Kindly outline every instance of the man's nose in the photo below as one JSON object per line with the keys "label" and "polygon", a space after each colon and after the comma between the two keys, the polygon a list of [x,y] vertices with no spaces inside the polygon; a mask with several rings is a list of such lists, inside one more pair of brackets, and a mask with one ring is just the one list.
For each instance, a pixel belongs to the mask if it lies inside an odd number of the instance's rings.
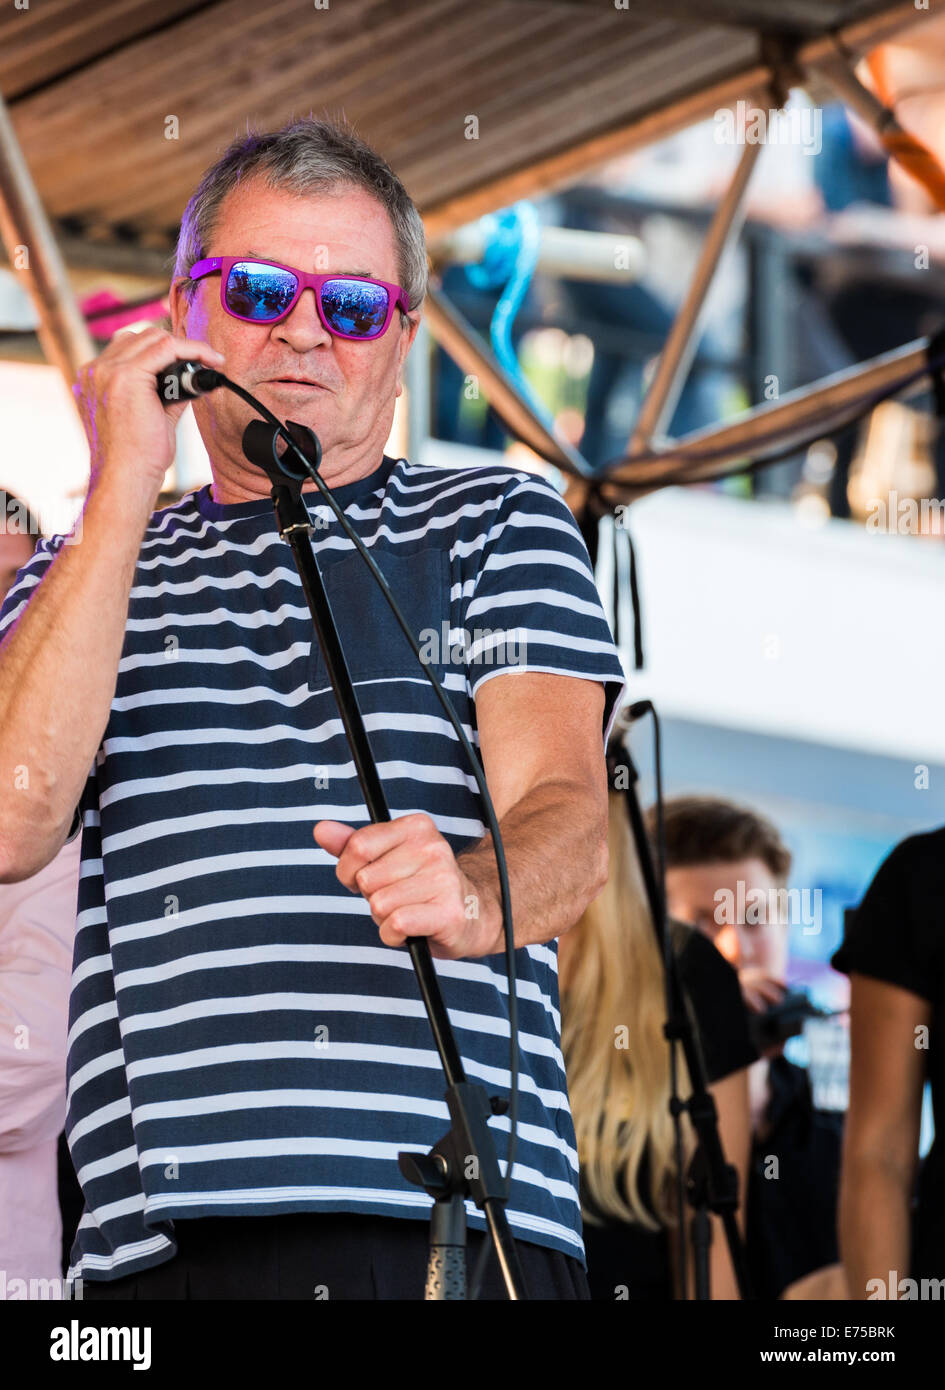
{"label": "man's nose", "polygon": [[302,353],[315,347],[330,344],[332,336],[324,326],[319,316],[314,290],[307,288],[302,293],[290,313],[273,327],[273,336],[289,345],[297,352]]}

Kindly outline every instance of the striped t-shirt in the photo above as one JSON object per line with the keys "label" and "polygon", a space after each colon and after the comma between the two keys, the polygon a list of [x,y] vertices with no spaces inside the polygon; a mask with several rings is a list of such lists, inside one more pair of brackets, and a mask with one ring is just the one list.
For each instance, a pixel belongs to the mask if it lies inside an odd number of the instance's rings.
{"label": "striped t-shirt", "polygon": [[[335,859],[315,843],[311,829],[320,818],[362,825],[369,820],[288,544],[279,537],[270,499],[220,506],[205,488],[154,514],[142,539],[109,721],[82,797],[82,857],[69,1025],[67,1137],[85,1200],[69,1276],[109,1281],[174,1256],[178,1218],[325,1210],[427,1219],[431,1200],[399,1173],[397,1154],[430,1148],[448,1128],[443,1077],[407,950],[383,946],[365,900],[340,886]],[[461,471],[415,466],[385,456],[378,470],[335,493],[380,567],[476,745],[475,694],[484,680],[525,669],[605,682],[604,739],[612,721],[624,677],[579,531],[564,501],[544,480],[497,465]],[[478,791],[454,733],[365,565],[318,494],[306,494],[314,544],[393,817],[426,811],[457,853],[486,834]],[[575,1145],[560,1044],[555,942],[516,951],[522,1058],[518,1146],[507,1216],[515,1236],[583,1258]],[[468,1077],[494,1094],[508,1094],[508,994],[502,954],[435,964]],[[0,613],[0,634],[15,621],[61,542],[55,537],[23,568]],[[509,1120],[491,1119],[503,1168]],[[483,1230],[483,1217],[469,1202],[469,1225]]]}

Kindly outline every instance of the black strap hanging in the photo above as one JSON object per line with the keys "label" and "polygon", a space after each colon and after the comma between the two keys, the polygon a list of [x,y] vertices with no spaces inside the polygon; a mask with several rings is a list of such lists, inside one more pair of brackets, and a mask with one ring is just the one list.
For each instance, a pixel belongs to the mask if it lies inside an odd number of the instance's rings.
{"label": "black strap hanging", "polygon": [[642,630],[642,614],[639,591],[636,557],[632,539],[626,524],[627,508],[622,509],[619,518],[614,518],[613,509],[604,500],[598,487],[592,484],[588,489],[584,504],[576,519],[590,557],[592,567],[596,573],[600,544],[600,521],[607,515],[613,520],[612,539],[612,604],[614,637],[617,647],[621,647],[621,560],[623,555],[627,555],[628,579],[632,611],[634,664],[635,671],[645,669]]}
{"label": "black strap hanging", "polygon": [[[642,612],[639,593],[635,550],[632,538],[628,530],[624,528],[623,533],[626,537],[629,554],[629,582],[633,621],[634,669],[638,671],[644,669],[645,664],[643,647],[642,626]],[[618,531],[615,527],[615,536]]]}
{"label": "black strap hanging", "polygon": [[599,499],[592,487],[587,490],[583,506],[576,516],[576,520],[589,554],[592,569],[596,572],[599,550],[599,538],[601,513],[599,509]]}
{"label": "black strap hanging", "polygon": [[926,351],[926,359],[931,379],[935,413],[939,420],[945,419],[945,326],[930,336]]}

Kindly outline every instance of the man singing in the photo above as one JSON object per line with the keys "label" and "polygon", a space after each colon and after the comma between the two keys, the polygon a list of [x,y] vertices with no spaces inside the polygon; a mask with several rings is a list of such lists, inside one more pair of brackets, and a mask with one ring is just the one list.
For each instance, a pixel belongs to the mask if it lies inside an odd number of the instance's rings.
{"label": "man singing", "polygon": [[[305,489],[312,535],[393,819],[370,824],[289,548],[277,532],[268,479],[242,456],[241,437],[253,410],[223,389],[194,407],[214,483],[155,512],[182,405],[162,405],[155,378],[177,358],[218,366],[280,416],[310,425],[323,443],[322,474],[392,587],[479,753],[504,837],[514,916],[522,1054],[520,1132],[508,1212],[532,1298],[586,1298],[574,1140],[560,1050],[555,938],[570,927],[606,879],[605,740],[624,678],[578,531],[561,497],[541,479],[497,465],[461,471],[416,466],[383,454],[426,289],[427,265],[421,217],[389,166],[346,126],[310,119],[238,140],[206,174],[184,213],[171,298],[172,329],[119,334],[75,385],[91,448],[91,480],[79,543],[43,542],[0,610],[0,880],[18,881],[50,862],[81,817],[82,863],[69,1025],[67,1137],[85,1200],[70,1268],[87,1298],[409,1298],[422,1296],[430,1199],[400,1175],[397,1152],[430,1148],[448,1126],[443,1077],[404,941],[427,936],[469,1079],[507,1095],[509,1026],[497,874],[476,785],[457,738],[365,566],[313,485]],[[469,1204],[471,1256],[485,1237],[482,1215]],[[509,1120],[490,1121],[504,1158]],[[501,1296],[494,1263],[483,1293]]]}

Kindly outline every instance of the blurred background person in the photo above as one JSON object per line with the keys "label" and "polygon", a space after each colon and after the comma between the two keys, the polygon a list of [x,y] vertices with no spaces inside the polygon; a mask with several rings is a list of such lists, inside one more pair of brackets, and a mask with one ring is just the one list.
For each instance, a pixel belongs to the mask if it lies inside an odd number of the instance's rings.
{"label": "blurred background person", "polygon": [[[47,867],[31,878],[15,883],[0,883],[0,1270],[5,1276],[6,1299],[46,1296],[31,1281],[59,1281],[66,1270],[68,1251],[82,1211],[81,1195],[64,1139],[66,1035],[77,896],[80,838],[74,825],[74,836]],[[20,571],[28,563],[41,533],[38,521],[21,500],[0,490],[0,604]],[[28,753],[24,753],[23,776],[29,776]],[[3,796],[16,795],[15,788],[4,788]]]}
{"label": "blurred background person", "polygon": [[[757,1298],[776,1299],[798,1280],[822,1270],[817,1297],[845,1297],[837,1241],[837,1210],[843,1116],[815,1108],[808,1073],[785,1058],[783,1042],[762,1047],[762,1057],[750,1068],[751,1158],[747,1192],[747,1248]],[[720,799],[692,796],[669,799],[664,808],[667,906],[672,917],[690,923],[707,936],[738,971],[743,998],[757,1021],[780,1004],[787,990],[790,923],[780,911],[792,859],[774,824],[756,812]],[[655,807],[647,815],[648,833],[655,837]],[[752,1029],[757,1043],[760,1029]]]}
{"label": "blurred background person", "polygon": [[[901,841],[881,865],[853,917],[831,964],[851,977],[851,1080],[842,1172],[840,1239],[849,1287],[854,1298],[922,1296],[899,1283],[902,1278],[942,1280],[945,1276],[945,1191],[940,1130],[945,1121],[945,1069],[940,1034],[945,1011],[945,934],[942,929],[945,894],[945,827]],[[922,1094],[926,1080],[930,1081],[936,1136],[922,1165],[918,1157]]]}
{"label": "blurred background person", "polygon": [[[671,1299],[677,1296],[674,1128],[671,1116],[669,1049],[664,1033],[666,1006],[663,964],[653,929],[623,792],[611,790],[609,797],[609,879],[604,889],[558,944],[562,1013],[562,1041],[578,1146],[589,1283],[593,1299]],[[722,1148],[739,1173],[739,1193],[744,1194],[749,1142],[748,1067],[756,1059],[734,971],[700,934],[675,922],[670,928],[682,983],[705,1063],[709,1091],[716,1102]],[[720,1218],[713,1216],[710,1273],[712,1299],[737,1299],[739,1295]],[[686,1066],[680,1052],[680,1092],[684,1098],[691,1091]],[[692,1131],[683,1119],[687,1163],[692,1151]]]}

